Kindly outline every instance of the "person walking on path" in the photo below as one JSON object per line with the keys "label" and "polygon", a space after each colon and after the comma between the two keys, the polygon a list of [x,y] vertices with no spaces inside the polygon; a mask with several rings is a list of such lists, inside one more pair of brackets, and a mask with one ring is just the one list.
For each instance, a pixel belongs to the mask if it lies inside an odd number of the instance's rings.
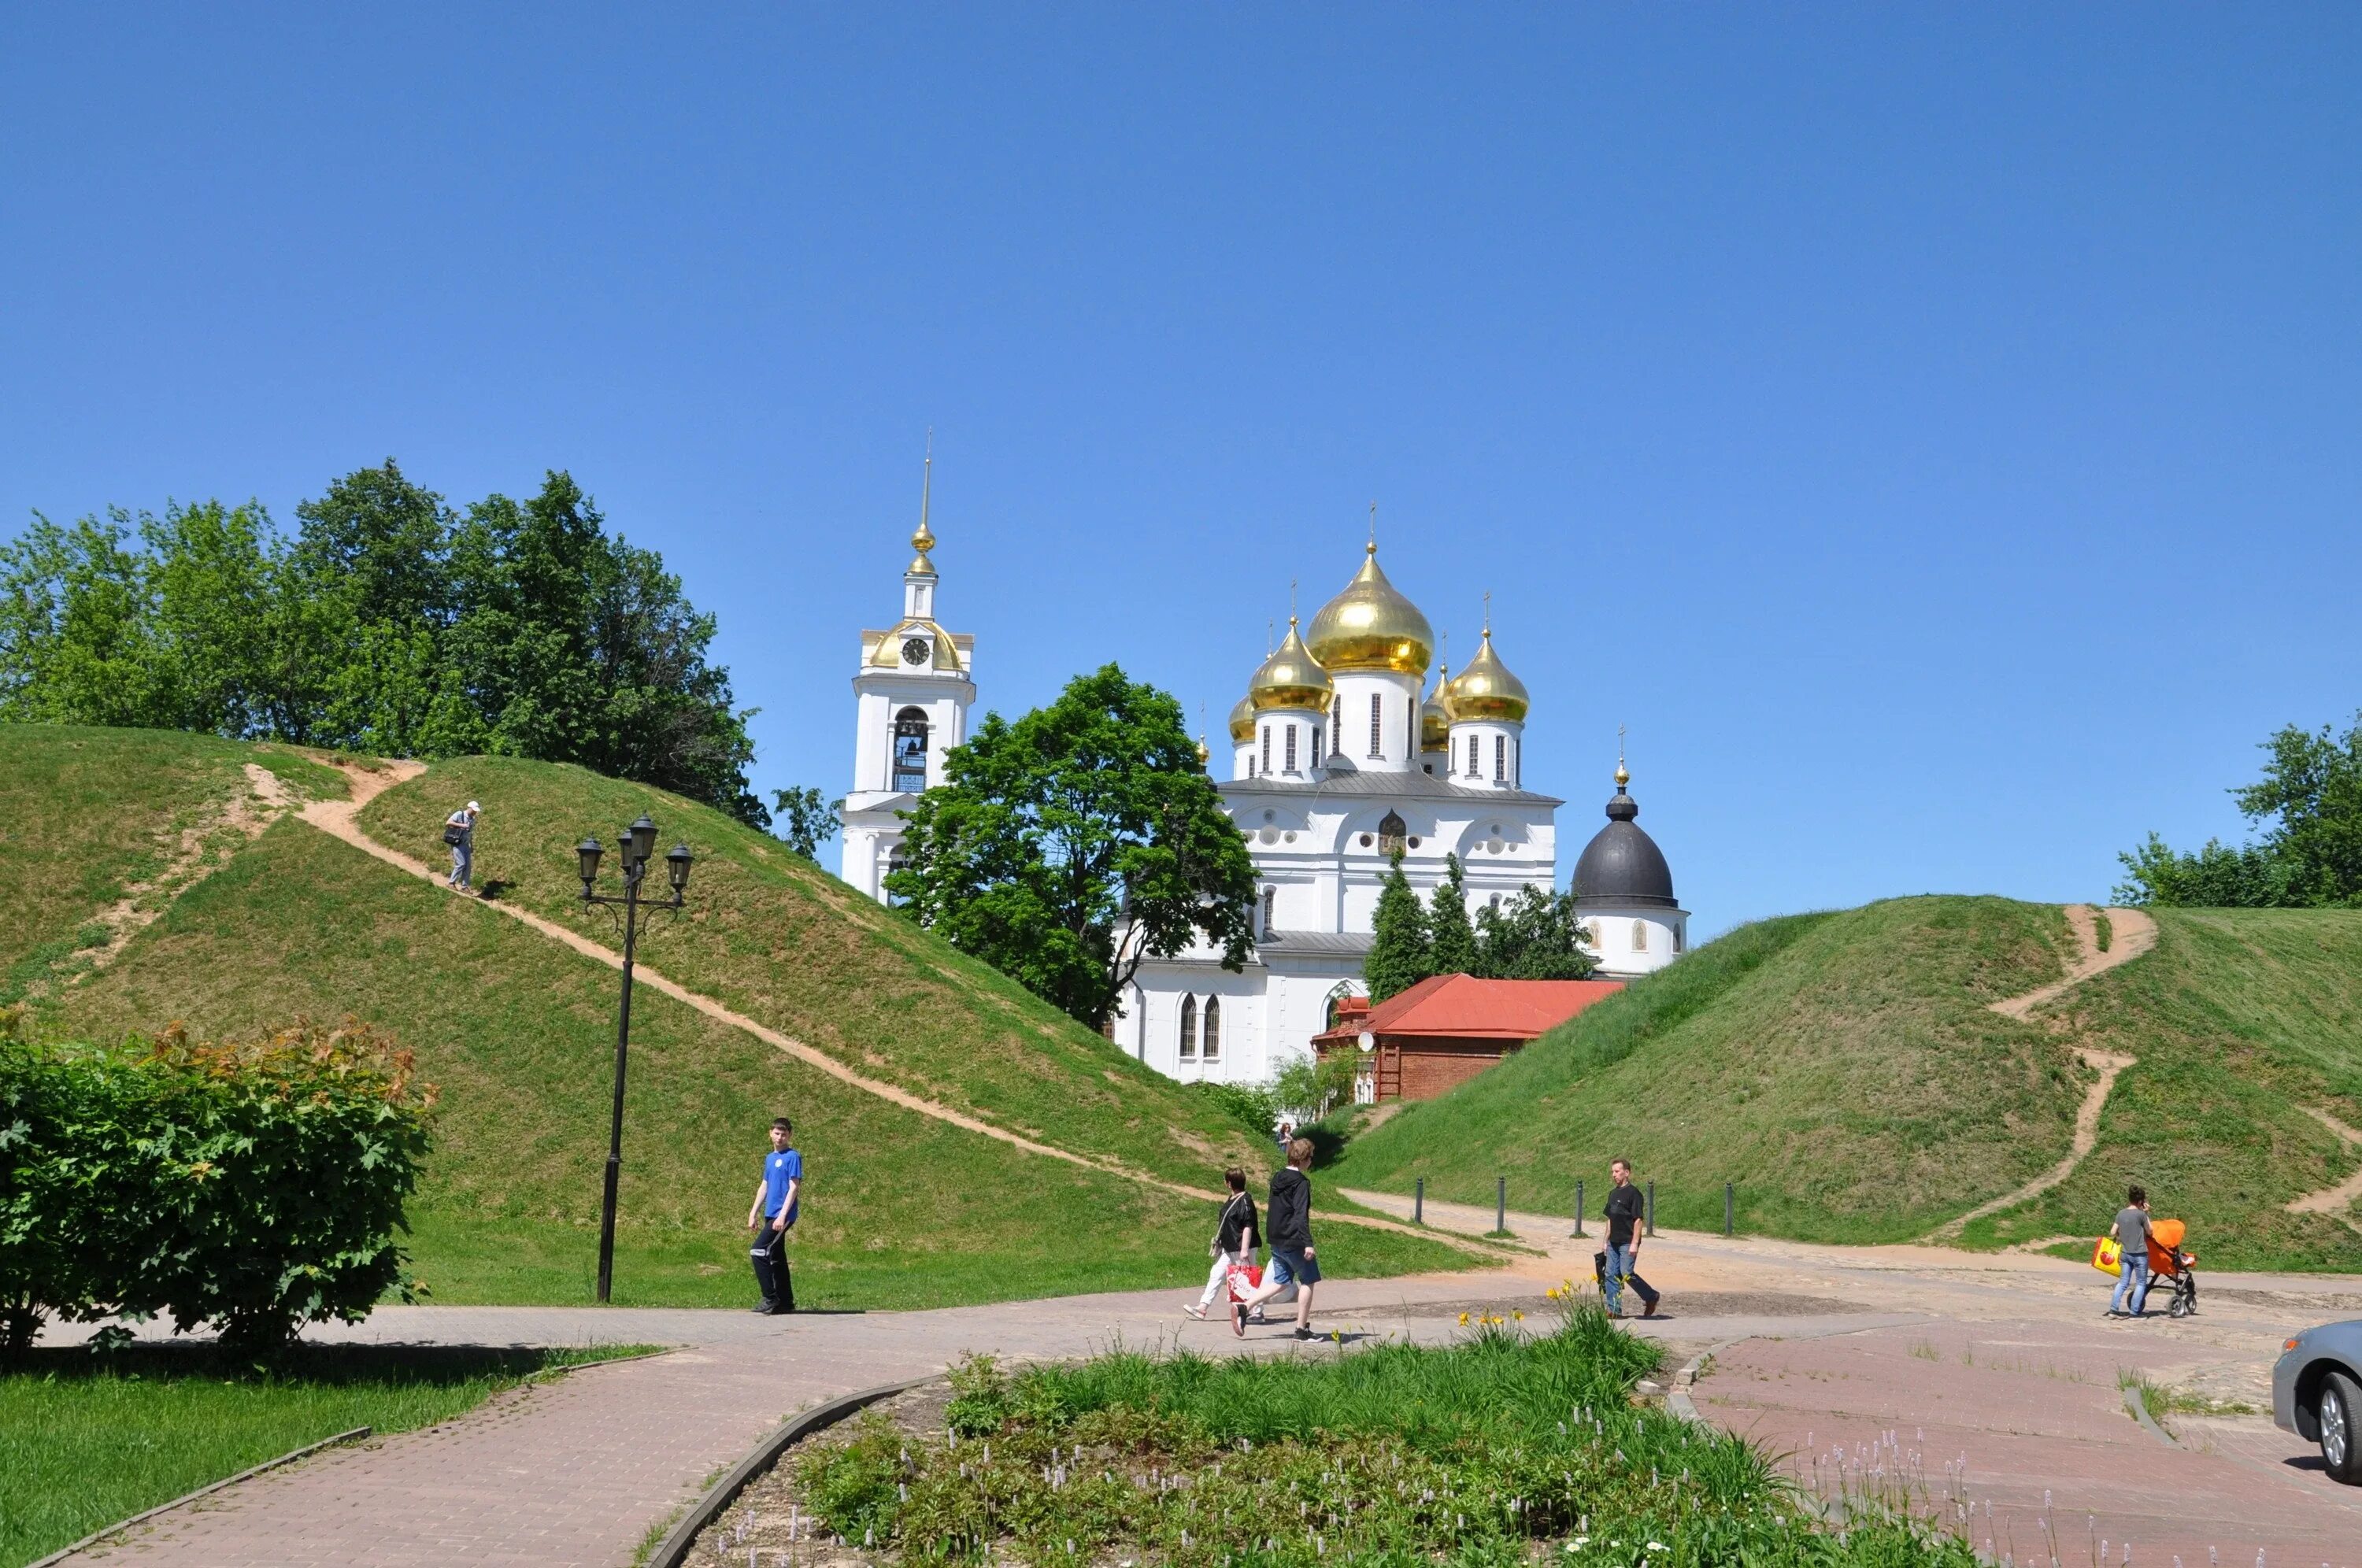
{"label": "person walking on path", "polygon": [[[1317,1264],[1309,1220],[1311,1188],[1308,1172],[1315,1153],[1311,1141],[1298,1137],[1287,1145],[1287,1165],[1272,1176],[1266,1213],[1274,1264],[1284,1263],[1298,1289],[1295,1339],[1307,1342],[1314,1338],[1309,1323],[1315,1287],[1322,1276]],[[1234,1332],[1243,1338],[1248,1313],[1282,1289],[1273,1270],[1255,1292],[1232,1307]]]}
{"label": "person walking on path", "polygon": [[1219,1293],[1226,1290],[1231,1267],[1251,1267],[1261,1238],[1254,1204],[1247,1189],[1244,1171],[1233,1165],[1223,1173],[1229,1194],[1220,1213],[1211,1248],[1212,1265],[1201,1297],[1194,1306],[1184,1307],[1185,1314],[1202,1320]]}
{"label": "person walking on path", "polygon": [[451,850],[452,868],[447,885],[456,890],[471,891],[472,851],[472,835],[474,825],[482,809],[478,801],[469,801],[465,807],[447,817],[444,830],[444,841]]}
{"label": "person walking on path", "polygon": [[2121,1273],[2107,1312],[2110,1318],[2139,1318],[2143,1313],[2149,1283],[2148,1245],[2150,1228],[2147,1199],[2144,1188],[2136,1184],[2128,1188],[2127,1205],[2115,1218],[2111,1231],[2121,1249]]}
{"label": "person walking on path", "polygon": [[754,1310],[763,1315],[782,1315],[795,1311],[790,1273],[786,1255],[787,1232],[798,1220],[802,1169],[801,1155],[793,1146],[791,1120],[784,1116],[775,1119],[770,1129],[771,1152],[764,1158],[747,1223],[753,1235],[749,1253],[762,1301]]}
{"label": "person walking on path", "polygon": [[1622,1287],[1628,1281],[1643,1299],[1643,1317],[1654,1317],[1661,1297],[1637,1272],[1637,1257],[1643,1237],[1644,1204],[1639,1188],[1632,1183],[1629,1161],[1619,1157],[1611,1162],[1612,1187],[1603,1212],[1608,1223],[1603,1286],[1606,1310],[1611,1317],[1620,1316]]}

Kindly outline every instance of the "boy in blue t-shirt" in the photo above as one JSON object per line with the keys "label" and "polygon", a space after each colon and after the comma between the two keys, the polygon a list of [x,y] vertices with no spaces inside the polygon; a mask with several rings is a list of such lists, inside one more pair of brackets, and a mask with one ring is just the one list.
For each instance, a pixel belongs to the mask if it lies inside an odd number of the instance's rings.
{"label": "boy in blue t-shirt", "polygon": [[771,1151],[765,1158],[747,1222],[753,1235],[750,1256],[762,1300],[754,1311],[767,1316],[795,1311],[789,1271],[785,1253],[787,1232],[797,1221],[802,1176],[802,1156],[792,1147],[792,1128],[789,1117],[775,1118],[770,1129]]}

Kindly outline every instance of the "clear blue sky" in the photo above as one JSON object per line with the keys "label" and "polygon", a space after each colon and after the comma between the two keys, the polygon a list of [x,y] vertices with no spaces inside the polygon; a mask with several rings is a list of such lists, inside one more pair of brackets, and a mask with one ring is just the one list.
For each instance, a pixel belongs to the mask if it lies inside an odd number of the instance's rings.
{"label": "clear blue sky", "polygon": [[2092,898],[2146,828],[2190,842],[2240,828],[2223,790],[2251,777],[2265,734],[2362,707],[2362,8],[2321,6],[847,6],[252,8],[9,6],[0,32],[0,524],[208,496],[260,498],[283,525],[336,474],[387,457],[459,502],[569,468],[627,536],[657,548],[723,624],[719,653],[757,719],[759,785],[848,783],[855,630],[893,614],[932,424],[944,619],[979,638],[983,701],[1013,712],[1109,658],[1223,720],[1298,576],[1309,608],[1350,576],[1374,497],[1387,569],[1465,655],[1489,588],[1501,653],[1535,692],[1527,779],[1564,797],[1565,864],[1600,818],[1619,722],[1629,724],[1636,790],[1703,933],[1762,914],[1929,889]]}

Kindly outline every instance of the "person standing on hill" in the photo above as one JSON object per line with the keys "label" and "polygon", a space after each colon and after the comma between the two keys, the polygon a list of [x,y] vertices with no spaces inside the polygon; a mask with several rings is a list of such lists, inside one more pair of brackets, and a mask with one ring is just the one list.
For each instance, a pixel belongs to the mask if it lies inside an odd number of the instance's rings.
{"label": "person standing on hill", "polygon": [[[1284,1263],[1298,1289],[1295,1337],[1301,1342],[1313,1339],[1309,1320],[1315,1286],[1321,1278],[1309,1226],[1311,1187],[1308,1174],[1315,1151],[1310,1140],[1298,1137],[1287,1147],[1287,1165],[1272,1177],[1267,1209],[1270,1245],[1275,1264]],[[1243,1338],[1248,1312],[1281,1290],[1275,1268],[1257,1290],[1244,1301],[1232,1304],[1233,1331]]]}
{"label": "person standing on hill", "polygon": [[469,801],[465,807],[447,816],[444,830],[444,841],[452,853],[452,869],[446,885],[456,890],[471,891],[472,851],[472,832],[477,819],[482,809],[478,801]]}
{"label": "person standing on hill", "polygon": [[1611,1161],[1611,1188],[1604,1211],[1608,1229],[1603,1285],[1606,1310],[1611,1317],[1621,1315],[1621,1288],[1628,1281],[1643,1299],[1643,1317],[1653,1317],[1661,1297],[1637,1272],[1637,1256],[1643,1236],[1644,1202],[1639,1188],[1632,1184],[1630,1162],[1620,1157]]}
{"label": "person standing on hill", "polygon": [[1251,1267],[1261,1238],[1254,1204],[1247,1190],[1244,1170],[1233,1165],[1223,1173],[1228,1194],[1220,1214],[1211,1247],[1212,1267],[1199,1301],[1184,1309],[1187,1315],[1202,1320],[1218,1294],[1225,1290],[1232,1267]]}
{"label": "person standing on hill", "polygon": [[771,1152],[763,1159],[761,1174],[747,1222],[753,1233],[750,1255],[762,1302],[753,1310],[763,1315],[782,1315],[795,1311],[789,1268],[786,1257],[787,1232],[798,1220],[803,1168],[800,1154],[793,1147],[791,1121],[784,1116],[775,1119],[770,1129]]}
{"label": "person standing on hill", "polygon": [[2147,1201],[2144,1187],[2136,1184],[2128,1187],[2127,1206],[2117,1214],[2111,1231],[2121,1249],[2121,1272],[2107,1314],[2113,1318],[2139,1318],[2143,1314],[2149,1280],[2148,1250],[2150,1225]]}

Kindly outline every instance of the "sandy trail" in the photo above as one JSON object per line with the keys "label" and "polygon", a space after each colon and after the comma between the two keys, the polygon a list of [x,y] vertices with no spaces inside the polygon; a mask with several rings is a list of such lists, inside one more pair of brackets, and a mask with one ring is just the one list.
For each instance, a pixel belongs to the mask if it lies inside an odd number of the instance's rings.
{"label": "sandy trail", "polygon": [[[2362,1168],[2358,1168],[2354,1175],[2335,1186],[2301,1196],[2284,1205],[2287,1212],[2325,1213],[2362,1233],[2362,1224],[2356,1224],[2350,1212],[2354,1204],[2362,1198]],[[2362,1148],[2362,1130],[2355,1129],[2322,1109],[2306,1107],[2306,1112],[2341,1138],[2351,1148]]]}
{"label": "sandy trail", "polygon": [[[856,1071],[817,1048],[761,1023],[663,975],[642,959],[634,960],[634,979],[848,1085],[914,1112],[1026,1151],[1194,1199],[1219,1202],[1220,1195],[1109,1161],[1048,1145]],[[444,875],[425,863],[379,843],[363,831],[358,821],[360,811],[381,792],[425,772],[425,765],[412,761],[389,761],[374,769],[339,760],[335,764],[351,783],[350,800],[312,801],[298,813],[304,822],[378,859],[448,891]],[[474,899],[488,909],[517,922],[589,958],[620,971],[622,955],[577,932],[510,902]],[[1382,1219],[1330,1213],[1326,1220],[1422,1236],[1481,1256],[1499,1258],[1497,1250]]]}

